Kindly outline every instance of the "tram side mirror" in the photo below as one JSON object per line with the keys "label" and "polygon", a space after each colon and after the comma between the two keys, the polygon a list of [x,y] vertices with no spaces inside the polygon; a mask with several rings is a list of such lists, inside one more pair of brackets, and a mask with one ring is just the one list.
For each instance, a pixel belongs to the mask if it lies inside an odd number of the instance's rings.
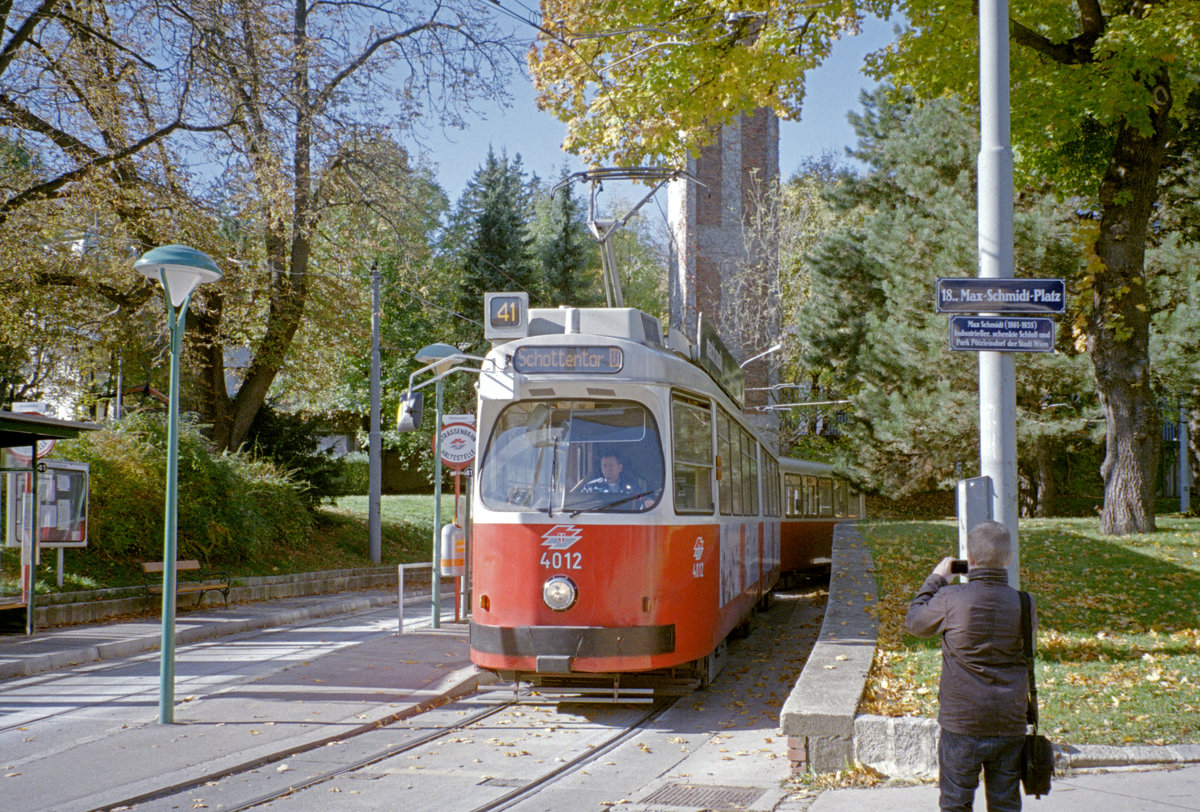
{"label": "tram side mirror", "polygon": [[420,429],[422,421],[424,392],[410,392],[401,396],[400,402],[397,414],[397,422],[396,431],[401,432],[412,432]]}

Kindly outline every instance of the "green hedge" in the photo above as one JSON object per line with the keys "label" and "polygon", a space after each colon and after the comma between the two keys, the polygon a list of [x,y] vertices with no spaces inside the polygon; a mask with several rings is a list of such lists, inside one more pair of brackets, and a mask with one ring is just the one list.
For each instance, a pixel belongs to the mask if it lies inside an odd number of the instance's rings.
{"label": "green hedge", "polygon": [[[195,422],[184,418],[180,424],[177,539],[179,559],[199,559],[207,565],[230,565],[254,558],[268,545],[286,540],[289,544],[312,539],[312,518],[297,485],[275,465],[243,454],[215,453]],[[165,417],[140,413],[108,427],[59,444],[55,456],[90,463],[89,549],[92,555],[107,561],[158,560],[162,558],[167,429]]]}
{"label": "green hedge", "polygon": [[339,496],[367,494],[369,487],[369,459],[367,453],[353,452],[339,458],[336,474],[333,480],[333,496]]}

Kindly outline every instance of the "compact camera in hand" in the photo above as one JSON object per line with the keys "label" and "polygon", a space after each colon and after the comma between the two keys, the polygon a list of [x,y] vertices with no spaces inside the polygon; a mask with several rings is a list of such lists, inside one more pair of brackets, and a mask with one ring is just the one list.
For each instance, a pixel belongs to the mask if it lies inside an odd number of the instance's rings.
{"label": "compact camera in hand", "polygon": [[969,571],[969,564],[967,560],[961,559],[956,559],[952,561],[950,569],[951,574],[959,574],[966,575]]}

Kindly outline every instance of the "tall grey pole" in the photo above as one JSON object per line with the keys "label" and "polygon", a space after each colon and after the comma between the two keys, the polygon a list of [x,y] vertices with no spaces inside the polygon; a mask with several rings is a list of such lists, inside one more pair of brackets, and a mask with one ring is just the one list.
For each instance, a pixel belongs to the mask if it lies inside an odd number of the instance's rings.
{"label": "tall grey pole", "polygon": [[175,676],[175,627],[176,623],[178,472],[180,373],[182,342],[191,294],[187,296],[179,309],[173,306],[167,276],[165,270],[159,272],[166,302],[171,354],[168,419],[168,450],[164,512],[163,586],[160,661],[159,724],[173,724]]}
{"label": "tall grey pole", "polygon": [[372,297],[370,375],[369,477],[368,498],[369,520],[369,555],[372,562],[377,564],[381,562],[381,396],[380,369],[380,277],[377,266],[374,262],[371,269]]}
{"label": "tall grey pole", "polygon": [[1190,512],[1190,487],[1191,483],[1190,470],[1188,425],[1189,415],[1181,397],[1179,404],[1178,437],[1180,513],[1185,515]]}
{"label": "tall grey pole", "polygon": [[[978,244],[980,278],[1013,278],[1013,164],[1010,143],[1008,0],[979,0],[980,119],[981,146],[978,163]],[[1013,541],[1014,556],[1007,571],[1010,585],[1019,586],[1019,566],[1015,384],[1014,358],[1012,353],[981,352],[979,358],[980,440],[981,474],[993,479],[993,518],[1009,528]]]}
{"label": "tall grey pole", "polygon": [[431,610],[432,628],[441,629],[440,613],[441,585],[440,557],[442,482],[443,474],[441,456],[441,443],[442,413],[444,404],[443,377],[441,370],[437,370],[435,389],[434,460],[434,516],[431,575]]}

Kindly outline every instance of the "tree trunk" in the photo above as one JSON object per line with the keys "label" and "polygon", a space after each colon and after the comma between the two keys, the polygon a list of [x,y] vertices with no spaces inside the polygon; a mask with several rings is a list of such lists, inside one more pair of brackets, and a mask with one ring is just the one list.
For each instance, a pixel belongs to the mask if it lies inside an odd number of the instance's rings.
{"label": "tree trunk", "polygon": [[1153,506],[1156,470],[1160,448],[1160,418],[1151,387],[1149,348],[1150,305],[1145,283],[1144,256],[1148,224],[1157,195],[1157,182],[1167,139],[1170,98],[1165,71],[1153,91],[1157,105],[1150,108],[1152,132],[1142,133],[1126,122],[1119,127],[1110,161],[1099,188],[1100,224],[1091,271],[1091,304],[1088,316],[1088,347],[1095,374],[1097,389],[1106,420],[1106,454],[1101,469],[1105,492],[1100,531],[1114,536],[1155,530]]}
{"label": "tree trunk", "polygon": [[1037,469],[1037,489],[1034,515],[1041,518],[1046,518],[1055,515],[1057,495],[1057,489],[1054,477],[1053,463],[1059,449],[1058,444],[1044,441],[1039,442],[1036,453]]}

